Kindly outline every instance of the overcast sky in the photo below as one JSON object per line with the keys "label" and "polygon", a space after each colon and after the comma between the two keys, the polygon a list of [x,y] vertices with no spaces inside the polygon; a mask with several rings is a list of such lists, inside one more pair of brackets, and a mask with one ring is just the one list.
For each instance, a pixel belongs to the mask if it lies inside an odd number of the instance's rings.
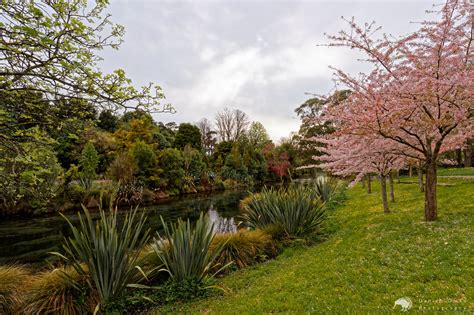
{"label": "overcast sky", "polygon": [[425,10],[430,9],[433,1],[341,1],[200,1],[112,0],[108,10],[114,22],[125,26],[126,34],[120,51],[104,51],[102,68],[107,71],[117,68],[124,69],[137,87],[152,81],[162,86],[167,99],[177,110],[176,114],[155,114],[156,121],[196,122],[204,117],[213,120],[216,112],[226,107],[238,108],[244,111],[254,120],[262,122],[274,141],[298,130],[299,122],[293,110],[310,97],[304,93],[328,94],[334,87],[330,65],[354,73],[368,70],[368,65],[357,61],[357,57],[351,50],[316,46],[326,42],[324,33],[334,34],[347,27],[341,16],[349,18],[353,16],[361,23],[374,21],[383,26],[383,31],[395,35],[405,34],[417,28],[417,24],[409,23],[421,21],[426,17]]}

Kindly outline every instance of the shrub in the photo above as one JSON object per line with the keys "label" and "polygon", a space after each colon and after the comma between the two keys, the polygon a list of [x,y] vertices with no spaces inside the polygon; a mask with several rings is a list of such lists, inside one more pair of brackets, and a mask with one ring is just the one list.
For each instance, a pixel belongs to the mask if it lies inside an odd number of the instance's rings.
{"label": "shrub", "polygon": [[23,289],[28,280],[29,274],[28,270],[20,266],[9,265],[7,266],[0,266],[0,314],[14,314],[18,313],[18,310],[22,301],[23,295]]}
{"label": "shrub", "polygon": [[319,198],[316,191],[306,186],[292,186],[278,190],[264,188],[259,194],[252,194],[250,202],[244,207],[244,213],[241,217],[245,226],[255,229],[268,227],[270,225],[282,228],[287,236],[292,238],[308,236],[320,230],[325,217],[325,209],[324,205]]}
{"label": "shrub", "polygon": [[216,235],[212,243],[211,250],[215,247],[222,247],[221,252],[215,261],[221,266],[227,265],[233,262],[239,268],[243,268],[248,266],[255,262],[263,260],[276,255],[277,249],[275,244],[272,239],[272,236],[261,230],[255,230],[251,231],[243,229],[235,233],[225,233]]}
{"label": "shrub", "polygon": [[0,215],[25,213],[28,214],[34,211],[42,211],[47,210],[50,203],[60,192],[62,185],[60,179],[61,179],[62,169],[50,144],[51,139],[42,134],[35,128],[35,132],[32,131],[22,135],[23,138],[34,138],[39,141],[24,142],[18,143],[18,151],[0,149],[0,202],[2,206],[0,209]]}
{"label": "shrub", "polygon": [[159,236],[152,245],[157,256],[164,266],[163,268],[170,276],[173,281],[178,282],[192,280],[203,281],[209,274],[210,270],[214,267],[215,261],[222,249],[222,245],[216,246],[211,249],[211,245],[214,238],[214,226],[202,212],[193,229],[189,219],[185,222],[179,219],[177,223],[168,225],[161,217],[164,228],[163,236]]}
{"label": "shrub", "polygon": [[[156,254],[154,242],[150,244],[147,244],[140,249],[138,255],[136,263],[141,268],[143,273],[135,282],[140,283],[144,281],[148,283],[153,283],[158,282],[155,280],[163,278],[167,280],[168,276],[162,277],[164,273],[159,273],[164,264],[160,257]],[[169,250],[168,243],[161,245],[163,250]]]}
{"label": "shrub", "polygon": [[[86,207],[83,206],[84,216],[78,214],[79,226],[75,226],[64,216],[72,231],[72,236],[66,239],[64,247],[65,255],[54,253],[72,265],[79,275],[84,276],[89,270],[91,277],[91,289],[97,290],[100,303],[102,307],[121,294],[123,290],[130,282],[136,273],[135,265],[139,252],[134,249],[144,245],[148,238],[148,232],[143,229],[146,219],[143,212],[139,217],[137,213],[137,208],[126,215],[119,226],[117,211],[112,209],[107,213],[100,208],[100,218],[95,224]],[[76,279],[69,277],[74,284]]]}
{"label": "shrub", "polygon": [[320,176],[315,180],[313,189],[314,188],[315,192],[317,195],[321,200],[322,201],[326,203],[330,201],[334,196],[336,194],[337,188],[337,182],[336,182],[325,176]]}
{"label": "shrub", "polygon": [[28,314],[79,314],[92,313],[96,302],[97,296],[88,288],[87,284],[89,276],[85,271],[83,274],[78,273],[73,267],[64,267],[46,271],[34,276],[27,289],[23,309],[23,313]]}
{"label": "shrub", "polygon": [[98,166],[99,162],[99,157],[97,152],[93,144],[89,141],[84,147],[81,153],[79,164],[81,169],[80,175],[80,179],[84,186],[86,190],[89,190],[92,185],[93,181],[96,177],[96,170]]}

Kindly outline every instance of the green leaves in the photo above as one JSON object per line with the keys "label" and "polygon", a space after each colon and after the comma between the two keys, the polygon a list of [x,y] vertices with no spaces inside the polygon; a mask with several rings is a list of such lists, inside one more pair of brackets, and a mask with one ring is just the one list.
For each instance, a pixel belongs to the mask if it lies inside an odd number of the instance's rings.
{"label": "green leaves", "polygon": [[326,216],[324,204],[321,200],[316,190],[303,186],[292,186],[288,188],[277,190],[264,188],[260,194],[251,194],[250,201],[244,207],[245,213],[241,216],[244,225],[253,229],[274,226],[278,227],[284,230],[288,237],[304,237],[319,231]]}
{"label": "green leaves", "polygon": [[74,225],[67,217],[63,216],[68,223],[72,233],[71,237],[67,238],[64,247],[65,255],[53,253],[72,265],[77,272],[82,275],[89,272],[93,281],[88,286],[97,291],[102,306],[106,305],[121,294],[126,285],[130,283],[136,272],[135,266],[138,254],[136,249],[144,245],[148,239],[149,232],[143,230],[146,219],[144,212],[139,215],[137,208],[126,214],[123,222],[119,222],[117,210],[111,209],[107,213],[100,208],[100,218],[95,223],[87,209],[83,205],[83,214],[78,213],[78,226]]}
{"label": "green leaves", "polygon": [[164,97],[159,86],[151,84],[140,89],[135,88],[123,70],[117,70],[110,74],[103,74],[97,67],[97,63],[101,58],[97,52],[109,47],[117,49],[121,43],[125,31],[123,26],[110,22],[110,14],[103,14],[109,1],[48,1],[43,0],[23,2],[13,1],[0,1],[0,9],[2,13],[0,48],[0,59],[5,61],[0,69],[3,75],[0,81],[0,90],[13,93],[18,90],[33,90],[47,95],[51,100],[61,98],[75,99],[78,97],[98,105],[145,109],[151,111],[172,111],[168,105],[162,105],[161,101]]}
{"label": "green leaves", "polygon": [[154,240],[153,247],[156,254],[164,266],[163,271],[166,271],[174,281],[179,282],[194,279],[201,281],[206,277],[214,266],[214,262],[221,251],[225,243],[215,246],[211,250],[211,244],[214,238],[214,225],[210,222],[208,217],[205,217],[202,212],[194,228],[192,226],[189,220],[185,222],[179,219],[177,223],[168,225],[161,217],[164,229],[163,235],[158,235],[160,238]]}

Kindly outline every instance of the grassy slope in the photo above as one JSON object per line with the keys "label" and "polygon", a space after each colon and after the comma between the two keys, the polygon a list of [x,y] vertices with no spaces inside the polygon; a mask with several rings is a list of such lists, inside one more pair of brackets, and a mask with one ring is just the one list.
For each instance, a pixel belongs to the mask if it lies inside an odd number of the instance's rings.
{"label": "grassy slope", "polygon": [[222,279],[220,283],[230,291],[224,295],[184,304],[166,306],[156,312],[179,312],[223,314],[256,313],[355,313],[377,313],[390,311],[396,299],[407,295],[413,300],[413,309],[427,312],[474,310],[473,268],[474,194],[474,180],[440,179],[444,183],[454,184],[439,186],[439,222],[425,223],[422,216],[423,200],[415,184],[396,184],[397,203],[391,205],[392,214],[382,215],[378,186],[372,195],[367,195],[360,186],[348,191],[349,200],[334,213],[333,222],[337,223],[337,231],[325,242],[309,248],[297,247],[288,249],[275,260],[236,272]]}

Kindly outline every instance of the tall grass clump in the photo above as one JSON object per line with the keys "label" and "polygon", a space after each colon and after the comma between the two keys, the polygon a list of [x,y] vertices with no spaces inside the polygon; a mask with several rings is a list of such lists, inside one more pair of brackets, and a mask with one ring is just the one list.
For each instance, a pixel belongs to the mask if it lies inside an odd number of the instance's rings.
{"label": "tall grass clump", "polygon": [[277,247],[271,235],[261,230],[250,230],[242,229],[235,233],[227,233],[217,234],[212,243],[211,248],[216,247],[222,247],[222,250],[216,260],[219,266],[223,266],[234,263],[237,268],[244,268],[254,263],[276,256],[277,252]]}
{"label": "tall grass clump", "polygon": [[330,201],[331,201],[336,194],[337,190],[337,182],[331,179],[326,176],[321,176],[317,177],[313,184],[314,185],[312,188],[317,196],[319,197],[321,201],[326,203]]}
{"label": "tall grass clump", "polygon": [[23,290],[27,282],[30,275],[27,269],[21,266],[9,265],[5,266],[0,266],[0,314],[17,314],[23,298]]}
{"label": "tall grass clump", "polygon": [[222,245],[211,247],[213,241],[215,236],[214,229],[214,224],[210,222],[209,218],[201,213],[199,218],[193,227],[189,220],[185,221],[180,219],[175,223],[168,224],[161,218],[163,224],[164,230],[162,235],[159,234],[152,245],[156,254],[163,266],[163,270],[167,272],[173,282],[182,282],[192,280],[198,283],[202,282],[209,274],[211,270],[215,266],[215,262],[222,249]]}
{"label": "tall grass clump", "polygon": [[[83,214],[78,213],[79,224],[75,226],[67,217],[63,216],[68,223],[72,233],[71,237],[66,238],[64,248],[65,255],[57,253],[66,263],[71,265],[80,276],[90,273],[89,287],[97,292],[99,299],[98,307],[103,307],[113,300],[121,295],[125,288],[137,274],[136,263],[139,253],[136,249],[141,247],[147,242],[149,233],[143,229],[146,219],[144,213],[139,215],[136,208],[124,216],[123,222],[119,222],[117,211],[110,207],[109,213],[99,208],[100,218],[94,222],[87,208],[83,206]],[[77,282],[72,277],[68,277],[72,283]]]}
{"label": "tall grass clump", "polygon": [[44,271],[34,276],[28,286],[24,298],[24,303],[22,311],[25,314],[63,314],[67,315],[93,313],[97,298],[95,294],[91,292],[87,284],[88,276],[87,274],[80,275],[73,267],[62,267],[51,270]]}
{"label": "tall grass clump", "polygon": [[305,237],[321,231],[323,222],[326,216],[324,202],[322,202],[316,190],[309,186],[291,186],[287,188],[282,188],[278,190],[265,188],[259,194],[251,194],[250,199],[244,206],[244,212],[241,217],[243,225],[253,229],[265,229],[271,226],[276,227],[284,231],[287,237],[294,238]]}

